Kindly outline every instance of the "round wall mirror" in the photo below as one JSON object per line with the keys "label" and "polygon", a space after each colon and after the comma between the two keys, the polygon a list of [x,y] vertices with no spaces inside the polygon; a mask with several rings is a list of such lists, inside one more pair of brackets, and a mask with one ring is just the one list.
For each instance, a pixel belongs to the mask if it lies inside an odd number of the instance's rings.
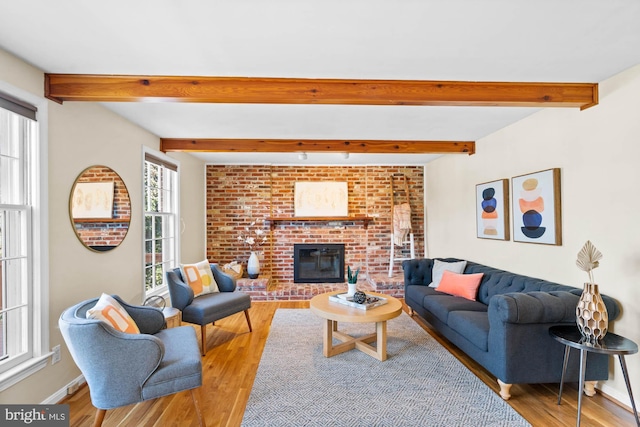
{"label": "round wall mirror", "polygon": [[100,165],[95,165],[84,169],[76,179],[72,188],[69,203],[69,208],[72,225],[77,236],[84,246],[93,251],[102,252],[114,249],[123,241],[128,231],[131,217],[131,206],[129,194],[124,182],[118,174],[109,167]]}

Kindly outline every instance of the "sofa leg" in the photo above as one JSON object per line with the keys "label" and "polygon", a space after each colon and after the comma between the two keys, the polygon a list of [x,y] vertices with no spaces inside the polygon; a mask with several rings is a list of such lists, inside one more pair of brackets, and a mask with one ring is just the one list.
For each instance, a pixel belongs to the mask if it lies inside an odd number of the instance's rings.
{"label": "sofa leg", "polygon": [[594,396],[596,394],[595,387],[597,383],[597,381],[585,381],[584,388],[584,394],[590,397]]}
{"label": "sofa leg", "polygon": [[410,307],[408,307],[408,313],[410,317],[413,317],[414,313],[413,309]]}
{"label": "sofa leg", "polygon": [[206,354],[206,324],[202,325],[201,326],[201,337],[202,345],[201,344],[202,351],[201,351],[203,358]]}
{"label": "sofa leg", "polygon": [[510,391],[511,388],[513,384],[508,384],[503,382],[499,379],[497,380],[499,387],[500,385],[500,391],[499,393],[501,397],[505,400],[509,400],[511,396]]}
{"label": "sofa leg", "polygon": [[251,324],[248,310],[244,310],[244,312],[249,329],[250,332],[252,332],[252,326]]}

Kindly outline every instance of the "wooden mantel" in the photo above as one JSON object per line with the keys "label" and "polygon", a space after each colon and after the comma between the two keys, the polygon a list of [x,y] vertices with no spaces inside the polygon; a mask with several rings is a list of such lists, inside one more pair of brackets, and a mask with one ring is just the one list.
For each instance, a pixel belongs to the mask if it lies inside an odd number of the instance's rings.
{"label": "wooden mantel", "polygon": [[320,216],[316,217],[269,217],[265,218],[265,221],[269,221],[271,230],[273,230],[278,222],[363,222],[363,228],[367,230],[369,222],[373,221],[373,217],[363,216],[338,216],[334,217],[330,216]]}

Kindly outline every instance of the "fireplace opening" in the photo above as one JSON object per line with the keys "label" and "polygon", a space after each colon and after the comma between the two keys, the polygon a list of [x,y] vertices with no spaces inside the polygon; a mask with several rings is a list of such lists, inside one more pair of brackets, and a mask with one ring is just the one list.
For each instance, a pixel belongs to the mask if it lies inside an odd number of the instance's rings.
{"label": "fireplace opening", "polygon": [[345,244],[294,244],[294,283],[344,283],[344,258]]}

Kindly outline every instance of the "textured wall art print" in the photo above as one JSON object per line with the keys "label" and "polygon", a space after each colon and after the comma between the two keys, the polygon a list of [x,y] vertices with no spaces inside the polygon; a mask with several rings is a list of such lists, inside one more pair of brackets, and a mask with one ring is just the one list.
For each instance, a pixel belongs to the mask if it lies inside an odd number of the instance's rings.
{"label": "textured wall art print", "polygon": [[114,181],[109,182],[80,182],[75,184],[72,196],[71,202],[72,219],[108,219],[113,217],[114,187]]}
{"label": "textured wall art print", "polygon": [[535,243],[553,245],[561,245],[561,204],[560,181],[560,168],[554,168],[511,178],[513,195],[512,204],[513,228],[513,241]]}
{"label": "textured wall art print", "polygon": [[481,238],[499,240],[509,240],[509,191],[508,178],[495,181],[476,185],[476,211],[477,237]]}
{"label": "textured wall art print", "polygon": [[348,216],[348,187],[347,182],[335,182],[325,181],[323,182],[295,182],[294,189],[294,213],[296,217],[340,216]]}

